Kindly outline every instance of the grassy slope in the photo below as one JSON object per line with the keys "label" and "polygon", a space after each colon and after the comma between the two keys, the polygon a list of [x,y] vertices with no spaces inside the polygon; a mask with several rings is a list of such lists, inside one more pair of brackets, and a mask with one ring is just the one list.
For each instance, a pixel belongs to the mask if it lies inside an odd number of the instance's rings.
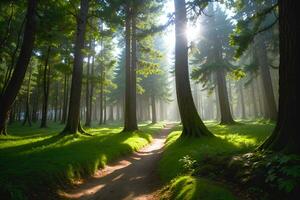
{"label": "grassy slope", "polygon": [[[194,180],[194,178],[190,176],[185,176],[183,167],[179,160],[188,154],[193,159],[200,161],[207,156],[220,155],[228,155],[247,151],[256,147],[269,135],[273,127],[272,124],[256,122],[244,122],[241,124],[226,126],[222,125],[218,125],[212,122],[205,123],[208,127],[217,137],[213,138],[203,138],[199,139],[191,138],[179,138],[181,131],[181,127],[179,126],[168,136],[165,151],[161,161],[159,170],[163,181],[167,182],[174,179],[169,185],[172,199],[176,199],[185,190],[189,191],[188,195],[185,199],[199,199],[199,195],[205,190],[206,195],[228,196],[222,199],[232,199],[228,191],[226,191],[213,183],[207,184],[202,184],[209,181],[204,179],[202,180]],[[183,184],[181,182],[190,180],[191,184]],[[187,187],[192,188],[199,188],[196,190],[188,189]],[[207,198],[201,197],[200,199],[209,199]],[[221,198],[210,198],[213,199],[219,199]],[[220,192],[218,195],[216,191]]]}
{"label": "grassy slope", "polygon": [[86,136],[78,135],[61,137],[58,132],[62,130],[63,126],[52,124],[48,129],[40,129],[36,126],[30,128],[19,125],[14,125],[8,129],[11,135],[4,137],[0,137],[0,189],[7,191],[13,196],[13,199],[23,199],[23,193],[33,193],[42,189],[40,186],[46,187],[61,186],[74,180],[84,176],[93,174],[99,167],[103,167],[107,163],[125,154],[129,153],[142,147],[149,143],[152,139],[151,134],[161,129],[163,124],[151,125],[140,125],[140,131],[132,133],[119,133],[123,129],[117,125],[92,128],[87,131],[94,136]]}

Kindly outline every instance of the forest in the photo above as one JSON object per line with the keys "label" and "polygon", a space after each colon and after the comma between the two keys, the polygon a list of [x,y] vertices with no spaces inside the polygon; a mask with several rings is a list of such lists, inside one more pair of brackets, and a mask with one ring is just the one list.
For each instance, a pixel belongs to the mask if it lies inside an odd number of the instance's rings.
{"label": "forest", "polygon": [[300,135],[298,129],[300,93],[296,83],[299,72],[296,47],[299,40],[299,4],[291,0],[40,0],[0,0],[0,200],[7,200],[234,200],[300,200]]}

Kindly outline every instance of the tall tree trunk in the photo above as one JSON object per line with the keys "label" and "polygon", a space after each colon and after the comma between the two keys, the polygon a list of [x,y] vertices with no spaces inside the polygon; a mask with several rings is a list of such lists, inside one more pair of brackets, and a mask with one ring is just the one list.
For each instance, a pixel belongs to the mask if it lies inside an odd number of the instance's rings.
{"label": "tall tree trunk", "polygon": [[54,109],[54,122],[57,122],[58,114],[58,103],[59,89],[59,84],[60,83],[56,82],[56,92],[55,96]]}
{"label": "tall tree trunk", "polygon": [[[93,111],[92,107],[93,109],[93,95],[94,85],[93,81],[94,82],[93,78],[91,78],[90,83],[90,91],[89,100],[88,104],[89,102],[89,106],[90,112],[89,110],[88,120],[87,120],[89,125],[91,125]],[[92,58],[91,71],[91,72],[92,77],[94,73],[94,65],[95,57],[93,54]]]}
{"label": "tall tree trunk", "polygon": [[107,104],[106,100],[106,96],[104,93],[103,100],[103,109],[104,107],[103,112],[103,124],[106,124],[107,116],[107,109],[106,102]]}
{"label": "tall tree trunk", "polygon": [[299,30],[297,19],[299,16],[299,4],[294,1],[279,0],[279,39],[280,43],[279,45],[280,53],[279,76],[279,111],[276,126],[272,134],[264,143],[260,148],[300,155],[300,137],[298,125],[299,121],[299,111],[300,113],[299,104],[300,101],[299,96],[299,82],[298,78],[299,72],[298,58]]}
{"label": "tall tree trunk", "polygon": [[[89,108],[90,104],[89,102],[90,98],[90,79],[89,81],[90,77],[90,60],[91,56],[89,55],[88,57],[86,73],[86,94],[85,98],[86,102],[85,101],[86,105],[86,109],[85,116],[86,116],[85,125],[86,127],[90,127],[91,126],[90,111],[90,106]],[[91,50],[91,41],[89,47]]]}
{"label": "tall tree trunk", "polygon": [[113,105],[110,105],[109,108],[109,121],[112,122],[114,121],[114,114],[113,109]]}
{"label": "tall tree trunk", "polygon": [[156,106],[155,97],[153,93],[151,96],[151,101],[152,115],[152,124],[158,123],[157,122]]}
{"label": "tall tree trunk", "polygon": [[233,104],[232,106],[233,102],[232,90],[232,86],[231,81],[232,80],[228,79],[228,93],[229,101],[230,109],[233,116],[234,111],[233,110]]}
{"label": "tall tree trunk", "polygon": [[183,128],[182,136],[212,136],[212,134],[206,127],[199,116],[194,103],[191,91],[189,76],[188,61],[188,51],[186,33],[185,35],[187,21],[186,12],[186,7],[185,0],[174,0],[175,6],[175,35],[176,39],[175,50],[175,71],[176,87],[177,99],[181,120]]}
{"label": "tall tree trunk", "polygon": [[220,120],[220,124],[230,124],[234,123],[231,113],[229,102],[227,89],[225,77],[225,73],[223,69],[221,68],[219,69],[218,69],[216,74],[217,76],[217,83],[218,95],[218,99],[220,110],[221,119]]}
{"label": "tall tree trunk", "polygon": [[13,73],[10,81],[0,97],[0,135],[6,135],[6,123],[11,109],[17,95],[22,84],[31,56],[34,44],[36,28],[36,16],[37,0],[28,0],[27,3],[28,4],[27,8],[26,21],[24,33],[23,40],[20,53]]}
{"label": "tall tree trunk", "polygon": [[66,121],[67,116],[68,104],[68,95],[69,97],[68,93],[69,89],[68,85],[69,81],[67,73],[64,76],[64,84],[63,99],[63,105],[62,118],[61,122],[63,125]]}
{"label": "tall tree trunk", "polygon": [[244,99],[243,86],[242,87],[243,83],[239,82],[241,83],[238,83],[238,88],[240,95],[240,104],[241,118],[244,119],[246,118],[245,103]]}
{"label": "tall tree trunk", "polygon": [[[103,106],[104,98],[104,75],[105,77],[104,72],[105,70],[103,62],[101,61],[100,72],[100,96],[99,101],[100,99],[100,119],[99,123],[100,125],[104,123],[103,114],[104,116],[104,104]],[[100,45],[103,49],[103,38],[101,38]],[[101,60],[103,59],[103,52],[101,49],[100,56]],[[100,25],[100,29],[102,32],[103,28],[103,24]]]}
{"label": "tall tree trunk", "polygon": [[258,116],[258,111],[257,107],[256,96],[254,86],[254,81],[252,80],[251,84],[250,82],[251,92],[253,106],[254,118],[257,118]]}
{"label": "tall tree trunk", "polygon": [[[125,33],[125,40],[126,46],[125,44],[126,54],[126,60],[125,89],[125,100],[124,127],[123,132],[132,131],[134,131],[138,129],[136,116],[136,61],[137,63],[136,56],[136,31],[135,16],[132,16],[132,11],[130,6],[129,4],[128,6],[129,2],[126,7]],[[132,55],[131,52],[131,48],[132,50]]]}
{"label": "tall tree trunk", "polygon": [[271,77],[269,67],[266,48],[267,49],[266,45],[265,45],[263,36],[259,35],[257,35],[255,39],[256,49],[256,55],[258,59],[260,72],[261,74],[262,81],[264,94],[264,99],[266,103],[265,105],[266,107],[266,118],[270,119],[275,121],[277,117],[277,109],[274,95]]}
{"label": "tall tree trunk", "polygon": [[31,81],[32,71],[31,66],[29,70],[29,75],[27,85],[26,97],[25,108],[25,114],[23,124],[24,125],[25,125],[27,121],[30,127],[31,126],[31,122],[30,107],[30,93]]}
{"label": "tall tree trunk", "polygon": [[41,128],[45,128],[47,127],[47,123],[48,105],[49,94],[50,84],[50,72],[49,59],[51,50],[51,46],[49,44],[46,55],[44,68],[43,81],[43,100],[42,111]]}
{"label": "tall tree trunk", "polygon": [[80,12],[77,18],[77,31],[74,50],[74,62],[72,75],[71,94],[70,92],[69,110],[68,117],[66,126],[62,133],[63,134],[76,134],[78,130],[79,132],[83,132],[80,123],[80,108],[81,94],[82,84],[83,58],[83,54],[85,35],[86,30],[87,18],[89,6],[89,0],[81,0]]}

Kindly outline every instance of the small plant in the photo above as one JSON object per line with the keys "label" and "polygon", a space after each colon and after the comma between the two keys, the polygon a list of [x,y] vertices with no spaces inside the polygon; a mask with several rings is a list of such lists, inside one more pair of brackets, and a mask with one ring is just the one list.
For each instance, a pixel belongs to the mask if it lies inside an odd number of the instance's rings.
{"label": "small plant", "polygon": [[184,170],[184,172],[188,172],[193,173],[195,169],[196,160],[192,159],[193,158],[188,155],[184,156],[182,157],[184,158],[179,159],[179,161],[181,164]]}
{"label": "small plant", "polygon": [[271,184],[276,187],[280,190],[289,193],[294,190],[295,187],[299,184],[300,184],[299,179],[300,181],[300,159],[298,156],[292,155],[288,155],[278,154],[276,155],[271,157],[267,163],[266,166],[268,170],[268,174],[265,180],[267,184],[268,183]]}

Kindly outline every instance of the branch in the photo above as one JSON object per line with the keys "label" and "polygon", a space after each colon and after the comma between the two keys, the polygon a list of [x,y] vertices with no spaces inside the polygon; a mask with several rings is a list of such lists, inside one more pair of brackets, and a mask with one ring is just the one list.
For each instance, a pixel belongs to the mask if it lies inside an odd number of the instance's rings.
{"label": "branch", "polygon": [[265,31],[269,30],[271,28],[278,22],[279,18],[276,18],[273,23],[272,23],[265,27],[259,30],[255,33],[253,34],[256,35]]}

